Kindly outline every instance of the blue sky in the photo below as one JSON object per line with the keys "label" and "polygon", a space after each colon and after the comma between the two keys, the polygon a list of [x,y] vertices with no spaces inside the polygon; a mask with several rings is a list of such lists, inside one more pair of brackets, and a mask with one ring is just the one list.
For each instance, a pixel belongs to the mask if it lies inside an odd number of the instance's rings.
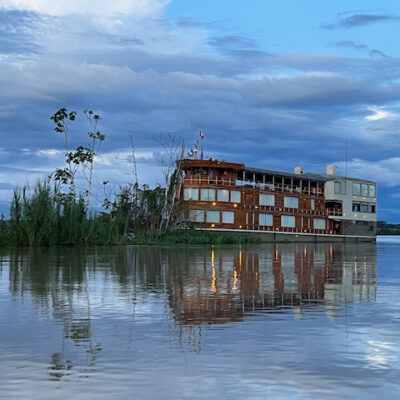
{"label": "blue sky", "polygon": [[[400,107],[400,60],[397,42],[400,30],[400,2],[390,1],[352,1],[321,2],[317,1],[253,1],[136,0],[94,1],[0,0],[0,201],[4,210],[10,196],[12,187],[47,175],[63,162],[63,140],[53,130],[49,118],[59,107],[78,110],[91,108],[102,115],[101,130],[108,136],[96,164],[95,188],[100,197],[102,181],[109,179],[115,187],[132,181],[129,135],[135,140],[140,183],[162,183],[158,137],[172,133],[183,135],[189,145],[200,129],[205,133],[205,154],[258,167],[290,171],[299,164],[309,171],[324,171],[326,164],[336,163],[343,174],[345,170],[345,142],[349,149],[348,174],[377,181],[379,190],[378,218],[400,223]],[[79,118],[71,132],[73,144],[86,143],[84,118]]]}

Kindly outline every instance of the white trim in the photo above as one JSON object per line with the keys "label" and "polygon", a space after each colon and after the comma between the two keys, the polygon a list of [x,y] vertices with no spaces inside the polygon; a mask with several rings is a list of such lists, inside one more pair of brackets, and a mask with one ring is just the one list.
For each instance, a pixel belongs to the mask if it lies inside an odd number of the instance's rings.
{"label": "white trim", "polygon": [[366,236],[346,235],[328,234],[314,233],[294,232],[272,231],[274,230],[268,231],[257,230],[239,229],[217,228],[200,228],[196,227],[195,230],[219,231],[222,232],[236,232],[247,233],[276,234],[309,236],[333,237],[338,238],[359,238],[372,239],[376,239],[376,236]]}

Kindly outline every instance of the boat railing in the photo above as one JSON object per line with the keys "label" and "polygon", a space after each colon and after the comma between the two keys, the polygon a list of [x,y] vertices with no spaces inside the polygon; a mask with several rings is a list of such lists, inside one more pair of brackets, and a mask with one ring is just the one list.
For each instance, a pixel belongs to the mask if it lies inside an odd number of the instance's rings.
{"label": "boat railing", "polygon": [[209,185],[228,186],[237,186],[257,188],[268,191],[275,192],[283,192],[299,194],[319,196],[323,196],[324,192],[316,190],[316,188],[312,188],[310,189],[298,186],[294,186],[277,184],[238,180],[230,178],[221,177],[212,179],[208,176],[202,176],[201,175],[197,176],[183,177],[183,183],[186,184]]}
{"label": "boat railing", "polygon": [[334,232],[332,231],[320,229],[297,228],[295,227],[275,227],[271,226],[253,225],[250,224],[243,227],[247,230],[254,230],[271,232],[278,233],[298,233],[321,234],[334,234]]}
{"label": "boat railing", "polygon": [[326,211],[326,215],[331,216],[343,216],[343,211],[340,209],[327,208]]}

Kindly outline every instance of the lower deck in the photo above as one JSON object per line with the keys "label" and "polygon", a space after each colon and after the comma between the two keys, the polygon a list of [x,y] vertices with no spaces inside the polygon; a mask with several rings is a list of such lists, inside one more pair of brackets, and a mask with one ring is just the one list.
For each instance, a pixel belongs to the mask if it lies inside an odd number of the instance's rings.
{"label": "lower deck", "polygon": [[352,242],[354,243],[365,242],[376,243],[376,235],[367,236],[357,235],[342,235],[334,234],[312,233],[292,232],[270,231],[250,230],[219,228],[198,228],[195,230],[203,230],[224,233],[229,233],[245,235],[250,235],[256,238],[262,242]]}

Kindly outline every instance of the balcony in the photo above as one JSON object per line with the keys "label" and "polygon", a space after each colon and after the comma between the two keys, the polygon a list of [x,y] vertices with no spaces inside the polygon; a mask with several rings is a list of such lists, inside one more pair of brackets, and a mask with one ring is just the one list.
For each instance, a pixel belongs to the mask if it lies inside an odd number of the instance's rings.
{"label": "balcony", "polygon": [[331,208],[326,208],[326,215],[331,216],[343,216],[343,211],[341,209]]}
{"label": "balcony", "polygon": [[319,196],[323,196],[324,192],[314,187],[311,187],[310,190],[306,187],[295,186],[276,184],[256,182],[252,181],[248,181],[238,180],[230,178],[214,178],[212,179],[208,176],[202,176],[191,176],[183,178],[183,183],[184,185],[188,184],[189,185],[193,184],[198,185],[206,185],[229,186],[237,186],[257,188],[263,190],[274,192],[283,192],[297,194]]}

